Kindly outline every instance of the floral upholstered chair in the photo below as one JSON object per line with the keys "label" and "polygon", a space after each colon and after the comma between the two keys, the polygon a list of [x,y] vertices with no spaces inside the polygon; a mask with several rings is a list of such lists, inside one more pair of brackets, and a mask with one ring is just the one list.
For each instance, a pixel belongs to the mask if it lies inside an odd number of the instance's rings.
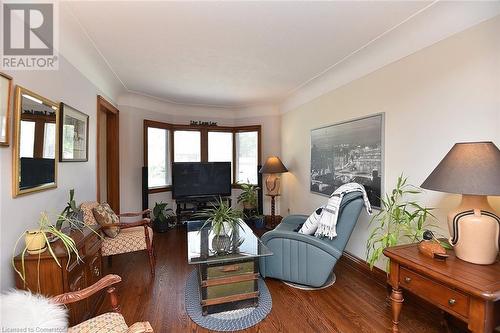
{"label": "floral upholstered chair", "polygon": [[60,295],[50,298],[53,303],[65,305],[76,302],[82,301],[107,287],[107,292],[110,298],[111,307],[113,312],[108,312],[87,320],[75,326],[68,328],[68,333],[151,333],[153,330],[149,322],[139,322],[135,323],[129,327],[120,313],[120,307],[118,303],[118,299],[115,288],[111,286],[121,281],[121,276],[109,274],[102,278],[91,286],[81,290]]}
{"label": "floral upholstered chair", "polygon": [[[153,241],[153,232],[149,218],[143,218],[144,215],[150,215],[150,209],[144,211],[135,213],[125,213],[117,215],[120,219],[120,223],[116,223],[101,225],[102,228],[119,228],[118,234],[113,238],[104,235],[101,251],[103,256],[107,256],[109,264],[111,262],[111,256],[119,254],[128,253],[138,251],[146,251],[149,257],[151,274],[154,278],[155,272],[155,259]],[[98,223],[94,215],[94,209],[100,205],[98,202],[83,202],[80,207],[83,212],[83,220],[86,225],[97,225]],[[140,217],[140,220],[132,222],[121,222],[121,218],[129,218],[132,217]]]}

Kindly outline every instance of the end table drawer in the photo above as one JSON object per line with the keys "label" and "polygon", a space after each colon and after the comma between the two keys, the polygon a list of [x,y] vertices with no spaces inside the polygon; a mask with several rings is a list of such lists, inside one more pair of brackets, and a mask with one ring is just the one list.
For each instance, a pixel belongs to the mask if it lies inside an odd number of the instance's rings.
{"label": "end table drawer", "polygon": [[448,309],[464,317],[468,317],[469,297],[458,291],[447,287],[441,284],[405,268],[401,267],[399,279],[400,286],[431,302],[436,304],[445,309]]}

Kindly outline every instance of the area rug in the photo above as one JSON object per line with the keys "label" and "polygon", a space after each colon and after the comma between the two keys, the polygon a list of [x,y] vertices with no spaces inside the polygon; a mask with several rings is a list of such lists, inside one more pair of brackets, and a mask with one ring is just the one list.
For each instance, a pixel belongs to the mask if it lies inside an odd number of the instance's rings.
{"label": "area rug", "polygon": [[200,326],[210,330],[226,332],[241,330],[254,326],[265,318],[271,310],[272,306],[272,299],[269,291],[264,281],[260,277],[258,281],[260,294],[258,307],[254,307],[231,311],[224,312],[203,316],[200,301],[200,294],[197,273],[194,269],[187,277],[185,292],[185,298],[186,310],[191,319]]}

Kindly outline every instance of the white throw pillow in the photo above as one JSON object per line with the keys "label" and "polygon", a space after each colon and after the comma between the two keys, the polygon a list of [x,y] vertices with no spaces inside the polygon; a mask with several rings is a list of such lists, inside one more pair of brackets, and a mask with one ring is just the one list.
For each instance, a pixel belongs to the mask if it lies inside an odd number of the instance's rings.
{"label": "white throw pillow", "polygon": [[43,296],[33,294],[27,291],[17,290],[12,290],[0,296],[0,331],[4,332],[19,332],[23,331],[42,332],[66,332],[68,327],[67,309],[63,306],[52,303],[49,299]]}
{"label": "white throw pillow", "polygon": [[320,218],[323,210],[324,206],[321,206],[312,213],[307,219],[304,223],[301,228],[298,232],[303,234],[312,235],[315,233],[319,225]]}

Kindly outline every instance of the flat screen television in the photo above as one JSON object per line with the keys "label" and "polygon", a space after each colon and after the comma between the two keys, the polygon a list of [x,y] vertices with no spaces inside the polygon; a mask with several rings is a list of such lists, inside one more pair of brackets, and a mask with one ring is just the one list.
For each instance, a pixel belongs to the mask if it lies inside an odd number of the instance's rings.
{"label": "flat screen television", "polygon": [[172,197],[176,199],[193,197],[212,196],[231,196],[231,162],[174,162],[172,169]]}

